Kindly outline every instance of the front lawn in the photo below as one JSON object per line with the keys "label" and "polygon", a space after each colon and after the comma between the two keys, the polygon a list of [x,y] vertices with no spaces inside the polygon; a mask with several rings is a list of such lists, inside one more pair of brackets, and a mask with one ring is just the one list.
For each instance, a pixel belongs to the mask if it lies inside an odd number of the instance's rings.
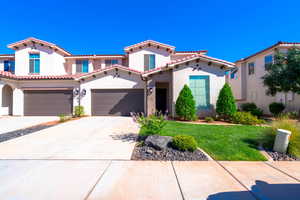
{"label": "front lawn", "polygon": [[[171,121],[167,121],[167,125],[163,129],[161,135],[170,136],[174,136],[180,134],[190,135],[195,137],[199,147],[205,151],[212,157],[217,160],[230,160],[261,161],[265,161],[266,159],[256,148],[258,144],[263,131],[266,128],[257,126],[235,125],[230,125],[226,126],[220,125],[202,125],[179,122]],[[144,131],[141,129],[141,135]]]}

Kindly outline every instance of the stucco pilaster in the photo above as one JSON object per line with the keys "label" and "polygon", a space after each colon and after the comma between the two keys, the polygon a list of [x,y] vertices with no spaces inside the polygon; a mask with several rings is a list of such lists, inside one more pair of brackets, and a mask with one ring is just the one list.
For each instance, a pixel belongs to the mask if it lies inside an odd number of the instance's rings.
{"label": "stucco pilaster", "polygon": [[148,115],[154,114],[156,111],[156,98],[155,100],[156,94],[156,85],[154,80],[149,80],[147,84],[147,114]]}
{"label": "stucco pilaster", "polygon": [[23,90],[19,88],[15,88],[13,91],[13,115],[17,115],[22,116],[24,115],[24,92]]}

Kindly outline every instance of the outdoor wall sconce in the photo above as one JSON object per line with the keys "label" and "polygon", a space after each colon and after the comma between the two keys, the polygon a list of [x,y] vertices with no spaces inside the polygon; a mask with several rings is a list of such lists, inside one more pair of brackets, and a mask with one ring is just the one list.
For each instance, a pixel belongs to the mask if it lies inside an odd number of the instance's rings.
{"label": "outdoor wall sconce", "polygon": [[154,87],[148,86],[147,89],[147,94],[149,95],[153,93],[153,91]]}
{"label": "outdoor wall sconce", "polygon": [[86,94],[86,89],[81,89],[80,87],[73,90],[75,91],[73,93],[76,98],[77,95],[78,102],[79,107],[81,104],[81,100]]}

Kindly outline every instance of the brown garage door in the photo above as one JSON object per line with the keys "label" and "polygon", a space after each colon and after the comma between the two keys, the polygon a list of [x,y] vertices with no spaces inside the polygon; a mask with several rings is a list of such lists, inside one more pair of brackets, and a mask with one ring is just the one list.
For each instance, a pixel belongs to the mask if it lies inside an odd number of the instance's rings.
{"label": "brown garage door", "polygon": [[126,116],[130,115],[130,112],[144,112],[144,90],[142,89],[96,89],[92,91],[92,115],[100,116],[103,115],[111,115]]}
{"label": "brown garage door", "polygon": [[25,90],[24,93],[24,115],[29,116],[56,116],[60,114],[65,114],[69,115],[72,114],[72,107],[73,103],[72,99],[73,93],[72,95],[72,90]]}

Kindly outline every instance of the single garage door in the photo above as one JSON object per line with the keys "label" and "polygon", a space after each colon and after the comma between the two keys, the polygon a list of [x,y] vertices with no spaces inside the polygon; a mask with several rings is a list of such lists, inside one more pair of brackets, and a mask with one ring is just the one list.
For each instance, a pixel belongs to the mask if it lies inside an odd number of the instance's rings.
{"label": "single garage door", "polygon": [[60,114],[65,114],[69,115],[72,114],[73,97],[73,93],[72,90],[25,90],[24,93],[24,115],[29,116],[57,116]]}
{"label": "single garage door", "polygon": [[130,112],[144,112],[144,89],[96,89],[92,91],[92,115],[100,116],[105,115],[130,116]]}

